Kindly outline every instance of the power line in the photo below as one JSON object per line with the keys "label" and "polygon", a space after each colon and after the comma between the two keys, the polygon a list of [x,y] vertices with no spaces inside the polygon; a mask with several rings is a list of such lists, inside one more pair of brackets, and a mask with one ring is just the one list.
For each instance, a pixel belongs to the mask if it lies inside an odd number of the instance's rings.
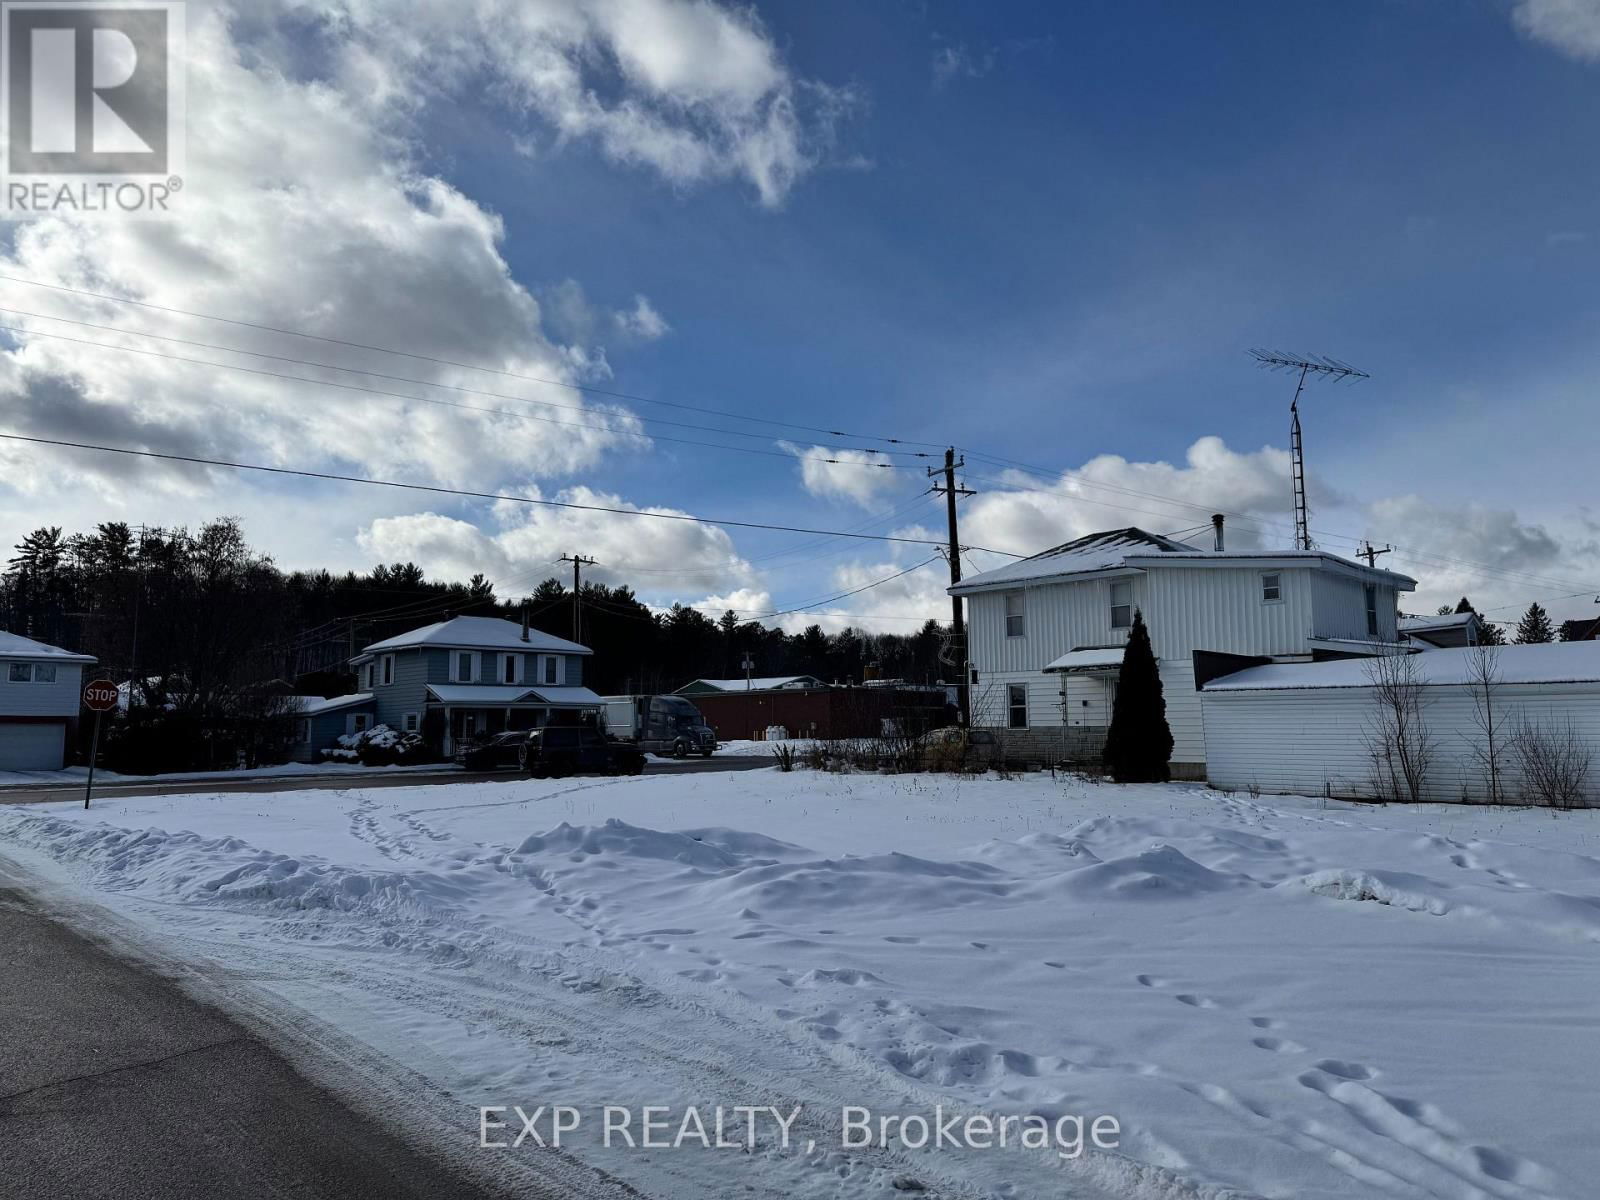
{"label": "power line", "polygon": [[478,371],[638,403],[653,404],[767,425],[838,437],[935,448],[939,444],[876,435],[858,434],[766,418],[753,417],[734,412],[670,401],[434,356],[321,335],[299,330],[222,316],[10,275],[0,274],[3,281],[163,312],[378,353],[389,354],[438,365]]}
{"label": "power line", "polygon": [[[323,370],[336,371],[423,387],[430,387],[590,415],[601,416],[603,412],[576,405],[563,404],[457,384],[393,374],[216,343],[207,342],[23,310],[0,307],[1,312],[29,318],[47,320],[139,338],[146,338],[204,349],[244,355]],[[642,423],[770,441],[773,435],[650,417],[635,416]],[[836,453],[845,450],[870,454],[933,457],[929,452],[878,449],[867,447],[828,447]],[[176,356],[175,360],[232,369],[238,365]],[[62,338],[66,336],[22,327],[0,326],[30,335]],[[138,348],[84,340],[83,344],[132,352],[143,352]],[[324,382],[289,376],[304,382]],[[486,412],[502,412],[497,409],[475,409]]]}
{"label": "power line", "polygon": [[146,348],[114,345],[50,332],[0,324],[0,329],[33,337],[44,337],[124,353],[141,355],[320,387],[327,387],[523,421],[529,421],[600,432],[609,432],[628,437],[683,444],[803,461],[815,461],[836,465],[874,469],[921,469],[917,464],[854,462],[829,458],[820,458],[789,452],[730,445],[642,432],[624,427],[571,421],[408,394],[332,380],[321,380],[241,365],[194,358]]}
{"label": "power line", "polygon": [[[376,479],[359,476],[225,460],[0,432],[0,439],[25,443],[263,473],[382,487],[483,500],[503,500],[535,506],[702,524],[766,530],[912,545],[939,546],[935,540],[701,517],[688,514],[663,513],[529,497],[508,493],[484,492],[418,483]],[[1021,559],[1025,555],[983,547],[974,548]]]}

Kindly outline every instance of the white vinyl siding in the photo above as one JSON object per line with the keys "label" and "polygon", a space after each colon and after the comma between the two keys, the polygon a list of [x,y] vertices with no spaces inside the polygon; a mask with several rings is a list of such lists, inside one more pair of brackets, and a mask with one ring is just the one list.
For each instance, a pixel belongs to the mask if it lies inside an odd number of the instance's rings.
{"label": "white vinyl siding", "polygon": [[[0,660],[0,715],[76,717],[80,707],[82,665],[77,663],[56,663],[44,664],[19,660]],[[26,668],[26,681],[12,680],[23,673],[12,668]],[[49,667],[43,674],[54,678],[38,678],[40,665]]]}
{"label": "white vinyl siding", "polygon": [[[1374,797],[1366,738],[1376,708],[1369,688],[1351,687],[1208,692],[1203,695],[1207,775],[1215,787],[1244,790],[1254,787],[1269,793],[1320,795],[1362,799]],[[1484,801],[1487,791],[1479,763],[1470,750],[1484,740],[1475,723],[1471,688],[1460,685],[1424,687],[1424,720],[1438,748],[1424,798],[1435,802]],[[1519,712],[1547,727],[1563,727],[1567,718],[1592,745],[1600,741],[1600,684],[1500,684],[1495,701],[1507,718],[1507,737]],[[1508,753],[1503,781],[1515,788],[1515,763]]]}

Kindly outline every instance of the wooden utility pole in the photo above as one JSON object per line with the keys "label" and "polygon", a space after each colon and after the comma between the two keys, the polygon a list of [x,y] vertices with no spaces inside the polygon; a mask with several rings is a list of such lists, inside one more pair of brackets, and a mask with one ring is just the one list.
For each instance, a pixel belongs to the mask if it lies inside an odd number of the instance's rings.
{"label": "wooden utility pole", "polygon": [[[943,493],[947,501],[948,553],[951,586],[961,582],[960,554],[957,514],[957,497],[975,495],[975,491],[956,485],[955,470],[964,465],[964,457],[958,461],[953,447],[946,450],[943,468],[928,468],[928,476],[944,475],[944,484],[935,483],[931,489],[934,493]],[[958,702],[962,726],[970,726],[969,667],[961,597],[952,595],[952,646],[958,671]]]}
{"label": "wooden utility pole", "polygon": [[1366,558],[1369,568],[1375,568],[1377,555],[1392,553],[1393,547],[1387,544],[1381,548],[1374,547],[1368,539],[1357,551],[1358,556]]}
{"label": "wooden utility pole", "polygon": [[581,599],[581,568],[585,565],[595,565],[596,560],[579,555],[565,555],[557,561],[573,563],[573,610],[572,641],[582,644]]}

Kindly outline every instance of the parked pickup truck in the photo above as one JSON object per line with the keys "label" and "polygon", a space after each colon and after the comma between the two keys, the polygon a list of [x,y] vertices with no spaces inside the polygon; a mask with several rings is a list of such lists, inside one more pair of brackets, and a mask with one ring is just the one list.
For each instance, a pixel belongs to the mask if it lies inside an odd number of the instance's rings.
{"label": "parked pickup truck", "polygon": [[604,697],[606,733],[609,738],[633,744],[644,752],[681,758],[695,752],[708,759],[717,748],[717,737],[698,709],[685,698],[668,695],[624,695]]}
{"label": "parked pickup truck", "polygon": [[518,762],[524,772],[537,778],[586,773],[637,775],[643,772],[645,756],[635,745],[611,740],[597,730],[573,726],[549,726],[529,733],[518,749]]}

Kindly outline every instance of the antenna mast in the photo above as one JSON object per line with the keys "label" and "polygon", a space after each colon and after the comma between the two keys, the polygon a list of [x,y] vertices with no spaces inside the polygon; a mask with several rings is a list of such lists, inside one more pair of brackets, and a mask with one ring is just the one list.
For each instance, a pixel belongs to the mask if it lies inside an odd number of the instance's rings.
{"label": "antenna mast", "polygon": [[1298,402],[1309,376],[1325,377],[1335,382],[1371,378],[1368,374],[1340,361],[1324,356],[1301,356],[1253,348],[1249,353],[1262,368],[1291,370],[1298,373],[1297,387],[1291,405],[1291,427],[1290,434],[1295,515],[1295,549],[1313,549],[1309,528],[1309,514],[1306,493],[1303,441]]}

